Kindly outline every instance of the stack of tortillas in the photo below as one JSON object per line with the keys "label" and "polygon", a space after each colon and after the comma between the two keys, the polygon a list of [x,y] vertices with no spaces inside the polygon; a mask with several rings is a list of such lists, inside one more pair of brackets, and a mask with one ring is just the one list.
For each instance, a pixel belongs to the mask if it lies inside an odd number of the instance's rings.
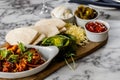
{"label": "stack of tortillas", "polygon": [[36,26],[31,27],[41,33],[43,33],[48,37],[53,36],[60,33],[61,32],[66,30],[66,28],[64,27],[66,23],[60,19],[54,18],[50,19],[44,19],[39,21],[34,25]]}
{"label": "stack of tortillas", "polygon": [[30,27],[26,27],[16,28],[8,32],[6,36],[5,35],[5,40],[10,44],[12,45],[17,44],[19,43],[17,42],[21,42],[26,45],[29,44],[38,44],[42,39],[46,37],[50,37],[60,33],[61,32],[66,30],[66,28],[64,27],[66,23],[60,19],[52,18],[50,19],[44,19],[39,21],[35,23],[35,25],[31,27],[30,25]]}

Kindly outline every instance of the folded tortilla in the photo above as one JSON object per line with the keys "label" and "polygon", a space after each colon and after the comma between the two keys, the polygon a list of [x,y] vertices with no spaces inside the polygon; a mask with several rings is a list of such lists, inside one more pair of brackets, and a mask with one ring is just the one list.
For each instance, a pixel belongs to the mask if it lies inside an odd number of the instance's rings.
{"label": "folded tortilla", "polygon": [[66,30],[66,28],[64,27],[66,23],[60,19],[55,18],[52,18],[48,19],[43,19],[37,22],[36,22],[35,26],[31,27],[41,33],[45,34],[47,37],[50,37],[60,33],[61,32]]}
{"label": "folded tortilla", "polygon": [[40,34],[39,37],[31,44],[35,45],[39,43],[41,41],[46,37],[45,34]]}
{"label": "folded tortilla", "polygon": [[17,28],[10,31],[9,31],[5,37],[5,40],[12,45],[17,44],[19,43],[17,42],[21,42],[26,45],[28,44],[32,44],[38,37],[40,35],[39,32],[29,27],[20,27],[22,28]]}
{"label": "folded tortilla", "polygon": [[51,18],[49,19],[43,19],[37,22],[36,22],[35,26],[39,26],[41,24],[53,25],[57,27],[59,29],[63,28],[64,27],[66,23],[62,20],[57,18]]}
{"label": "folded tortilla", "polygon": [[48,37],[50,37],[60,33],[58,29],[57,30],[56,26],[50,25],[45,24],[44,26],[44,24],[40,24],[40,26],[37,26],[31,27],[36,30],[40,33],[42,33],[46,35]]}
{"label": "folded tortilla", "polygon": [[63,21],[59,19],[55,18],[52,18],[48,19],[43,19],[39,21],[34,25],[36,26],[27,27],[23,27],[14,29],[8,32],[8,33],[5,37],[5,39],[8,43],[12,45],[17,44],[19,43],[17,42],[21,42],[26,45],[31,44],[35,44],[39,43],[42,39],[46,37],[50,37],[60,33],[61,32],[66,30],[66,28],[64,27],[66,23]]}

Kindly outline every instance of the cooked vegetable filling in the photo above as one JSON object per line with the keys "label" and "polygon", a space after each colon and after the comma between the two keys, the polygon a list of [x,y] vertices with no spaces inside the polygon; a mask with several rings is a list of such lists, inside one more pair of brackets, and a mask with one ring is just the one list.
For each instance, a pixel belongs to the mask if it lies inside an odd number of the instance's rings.
{"label": "cooked vegetable filling", "polygon": [[5,49],[1,49],[0,52],[0,71],[5,72],[19,72],[29,70],[38,66],[44,63],[45,61],[42,57],[40,53],[39,53],[37,49],[33,48],[29,48],[25,47],[22,43],[17,44],[19,45],[7,45]]}

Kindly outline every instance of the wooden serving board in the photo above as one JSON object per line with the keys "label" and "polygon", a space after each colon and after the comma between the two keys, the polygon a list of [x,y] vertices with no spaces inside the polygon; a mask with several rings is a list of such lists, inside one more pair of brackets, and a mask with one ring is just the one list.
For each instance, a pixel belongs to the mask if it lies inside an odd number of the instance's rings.
{"label": "wooden serving board", "polygon": [[[65,61],[64,60],[62,61],[58,61],[60,62],[53,60],[48,66],[47,68],[40,72],[34,75],[28,77],[17,79],[1,79],[0,77],[0,80],[42,80],[46,77],[53,73],[62,67],[66,65]],[[107,40],[106,40],[102,42],[90,42],[84,47],[80,47],[77,49],[76,56],[73,58],[76,60],[80,59],[92,53],[103,46],[107,43]],[[71,59],[68,59],[69,64],[71,61],[72,63]],[[4,43],[3,47],[5,45]]]}

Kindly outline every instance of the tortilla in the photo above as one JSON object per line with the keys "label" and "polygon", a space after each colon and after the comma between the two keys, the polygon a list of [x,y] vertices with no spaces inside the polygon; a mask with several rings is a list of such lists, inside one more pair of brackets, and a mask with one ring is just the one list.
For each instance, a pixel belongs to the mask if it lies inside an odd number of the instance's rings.
{"label": "tortilla", "polygon": [[35,44],[39,43],[42,39],[46,37],[50,37],[60,33],[61,32],[66,30],[66,28],[64,27],[66,23],[60,19],[55,18],[51,18],[49,19],[43,19],[39,21],[34,25],[36,26],[27,27],[23,27],[14,29],[8,32],[8,33],[5,37],[5,39],[8,43],[12,45],[17,44],[19,43],[17,42],[21,42],[26,45],[29,44]]}
{"label": "tortilla", "polygon": [[40,24],[44,24],[53,25],[57,27],[59,29],[63,28],[64,27],[66,23],[62,20],[57,18],[52,18],[48,19],[44,19],[37,22],[36,22],[35,26],[39,26]]}
{"label": "tortilla", "polygon": [[44,26],[44,24],[40,24],[40,26],[37,26],[31,27],[36,30],[40,33],[42,33],[46,35],[48,37],[50,37],[60,33],[58,29],[57,30],[56,26],[50,25],[45,24]]}
{"label": "tortilla", "polygon": [[39,32],[29,27],[20,27],[22,28],[17,28],[10,31],[9,31],[5,37],[5,39],[8,43],[12,45],[17,44],[19,43],[17,42],[21,42],[26,45],[29,44],[33,43],[38,37],[40,35]]}
{"label": "tortilla", "polygon": [[40,36],[31,44],[35,45],[38,44],[41,40],[42,42],[42,38],[43,39],[46,37],[45,34],[40,34]]}
{"label": "tortilla", "polygon": [[[50,37],[60,33],[61,32],[66,30],[66,28],[64,27],[66,23],[63,21],[59,19],[55,18],[50,18],[52,19],[43,19],[37,22],[36,22],[35,26],[31,27],[41,33],[43,33],[48,37]],[[64,28],[64,29],[63,30],[63,28]]]}

